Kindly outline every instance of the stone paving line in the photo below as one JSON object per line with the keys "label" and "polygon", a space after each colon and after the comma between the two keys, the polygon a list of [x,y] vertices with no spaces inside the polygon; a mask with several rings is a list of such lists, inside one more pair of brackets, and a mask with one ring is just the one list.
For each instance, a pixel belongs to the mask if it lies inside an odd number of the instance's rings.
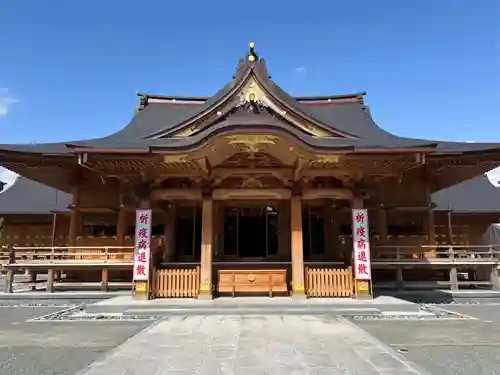
{"label": "stone paving line", "polygon": [[226,315],[207,316],[175,316],[162,320],[139,333],[82,371],[77,375],[110,375],[221,374],[252,375],[265,374],[308,375],[331,374],[356,375],[430,375],[363,330],[345,319],[339,317],[279,315],[236,316]]}

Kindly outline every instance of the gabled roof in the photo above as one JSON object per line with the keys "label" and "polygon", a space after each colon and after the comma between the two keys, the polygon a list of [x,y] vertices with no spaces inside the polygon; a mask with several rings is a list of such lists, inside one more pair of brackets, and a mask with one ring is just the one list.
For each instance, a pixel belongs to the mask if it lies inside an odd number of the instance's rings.
{"label": "gabled roof", "polygon": [[450,187],[437,192],[432,195],[432,199],[436,206],[436,210],[450,210],[456,213],[500,213],[500,187],[495,186],[490,180],[486,174],[483,174]]}
{"label": "gabled roof", "polygon": [[[207,138],[242,125],[255,128],[272,126],[284,129],[312,147],[332,150],[349,147],[354,150],[367,149],[379,149],[386,150],[406,148],[428,148],[435,153],[457,153],[475,151],[500,150],[500,143],[476,143],[448,142],[400,137],[383,130],[375,123],[363,98],[366,93],[308,97],[292,97],[279,87],[269,76],[264,60],[260,59],[252,47],[239,64],[234,78],[212,97],[178,97],[149,94],[140,94],[141,102],[139,109],[128,125],[118,132],[102,138],[48,144],[0,145],[0,154],[12,152],[37,153],[57,155],[73,153],[78,148],[120,149],[124,148],[148,150],[152,147],[173,150],[186,150],[194,148]],[[227,116],[234,106],[241,105],[241,94],[249,80],[253,80],[275,106],[273,110],[279,109],[277,116],[263,118],[262,115],[239,113]],[[301,119],[310,126],[314,126],[322,136],[288,125],[294,120]],[[195,126],[199,127],[187,136],[178,136],[180,131],[188,130]]]}
{"label": "gabled roof", "polygon": [[5,214],[47,214],[53,212],[67,211],[69,206],[72,202],[72,196],[63,192],[28,179],[24,177],[19,176],[10,184],[6,184],[4,190],[0,192],[0,215]]}

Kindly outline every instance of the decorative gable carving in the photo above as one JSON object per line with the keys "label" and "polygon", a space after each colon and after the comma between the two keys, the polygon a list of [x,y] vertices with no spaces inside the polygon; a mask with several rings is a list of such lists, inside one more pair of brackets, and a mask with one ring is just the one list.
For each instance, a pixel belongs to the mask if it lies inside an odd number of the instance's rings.
{"label": "decorative gable carving", "polygon": [[292,111],[288,111],[280,105],[276,99],[269,95],[258,81],[254,75],[250,75],[246,81],[238,91],[222,105],[214,109],[212,113],[180,130],[168,136],[173,137],[189,137],[211,126],[227,119],[232,116],[240,114],[250,114],[263,115],[277,118],[284,121],[294,127],[311,136],[320,137],[335,136],[334,132],[329,132],[301,118]]}

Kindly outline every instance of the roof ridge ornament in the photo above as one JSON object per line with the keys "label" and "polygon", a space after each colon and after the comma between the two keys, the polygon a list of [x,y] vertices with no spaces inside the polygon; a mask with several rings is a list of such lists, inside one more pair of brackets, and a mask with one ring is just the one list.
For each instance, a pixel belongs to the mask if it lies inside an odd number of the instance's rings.
{"label": "roof ridge ornament", "polygon": [[248,67],[259,61],[264,61],[260,59],[259,58],[259,57],[254,48],[255,48],[255,44],[253,41],[249,43],[249,50],[245,55],[245,57],[240,59],[238,63],[237,70],[237,74],[232,78],[234,79],[238,73],[239,72],[241,72],[243,67]]}
{"label": "roof ridge ornament", "polygon": [[254,51],[255,44],[253,41],[249,43],[249,51],[246,55],[249,62],[253,63],[259,60],[258,54]]}

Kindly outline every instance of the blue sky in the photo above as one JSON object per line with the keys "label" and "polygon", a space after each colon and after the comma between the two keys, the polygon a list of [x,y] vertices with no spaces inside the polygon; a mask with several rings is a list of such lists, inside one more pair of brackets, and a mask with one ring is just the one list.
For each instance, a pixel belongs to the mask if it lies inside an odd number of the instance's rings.
{"label": "blue sky", "polygon": [[60,0],[32,0],[16,1],[0,0],[0,34],[2,38],[0,57],[0,143],[63,141],[102,136],[122,128],[129,121],[138,102],[137,91],[176,95],[211,95],[230,80],[239,58],[246,52],[249,40],[255,41],[257,50],[265,59],[273,79],[286,90],[297,95],[321,95],[368,91],[366,99],[378,124],[389,131],[406,136],[456,140],[500,141],[500,116],[498,112],[500,100],[500,4],[499,0],[341,1],[202,1]]}

